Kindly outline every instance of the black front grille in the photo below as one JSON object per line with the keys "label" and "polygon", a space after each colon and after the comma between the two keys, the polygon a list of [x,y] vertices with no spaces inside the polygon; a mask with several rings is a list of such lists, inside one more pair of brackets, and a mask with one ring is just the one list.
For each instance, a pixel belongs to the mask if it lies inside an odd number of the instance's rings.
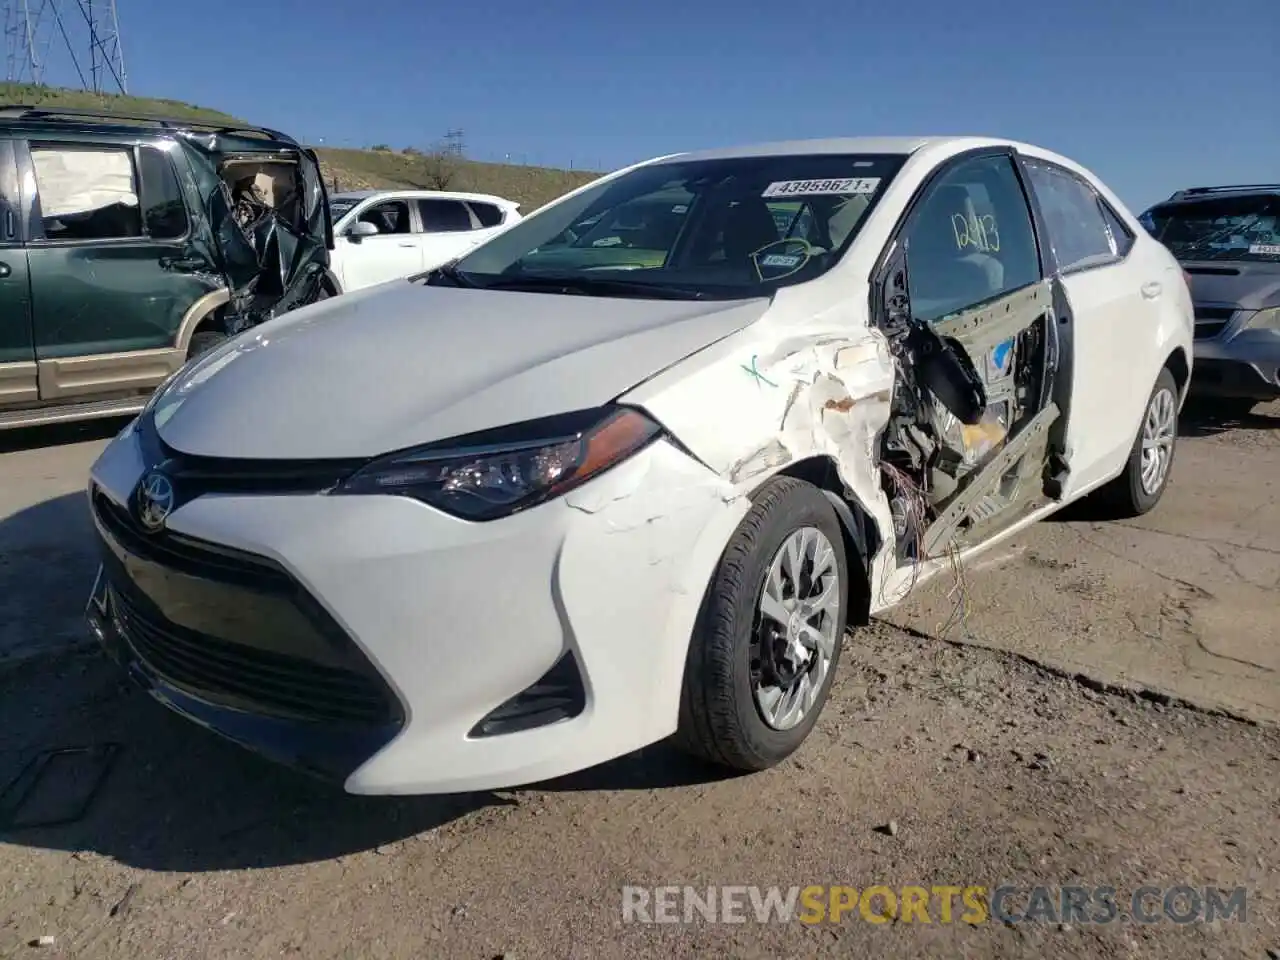
{"label": "black front grille", "polygon": [[1235,307],[1211,307],[1196,305],[1194,309],[1195,327],[1195,339],[1211,339],[1219,335],[1226,327],[1235,313]]}
{"label": "black front grille", "polygon": [[378,684],[354,672],[224,641],[176,626],[146,606],[145,601],[113,586],[109,597],[120,631],[138,657],[159,675],[177,687],[203,697],[215,697],[226,705],[300,719],[345,723],[381,724],[389,721],[387,701]]}
{"label": "black front grille", "polygon": [[137,426],[139,443],[145,460],[151,468],[161,468],[173,484],[181,502],[188,502],[209,493],[280,494],[318,493],[333,488],[365,465],[368,459],[278,460],[211,457],[184,453],[172,447],[161,438],[151,415],[144,415]]}
{"label": "black front grille", "polygon": [[403,722],[400,704],[374,666],[320,604],[284,568],[268,559],[165,531],[144,533],[129,511],[95,488],[90,498],[102,545],[103,565],[118,629],[136,656],[157,675],[179,689],[212,703],[265,715],[329,723],[393,725]]}
{"label": "black front grille", "polygon": [[152,534],[142,531],[126,508],[116,503],[95,487],[92,494],[92,507],[99,523],[125,552],[172,570],[225,583],[248,586],[258,589],[290,590],[293,586],[293,579],[274,563],[241,552],[190,539],[168,531]]}

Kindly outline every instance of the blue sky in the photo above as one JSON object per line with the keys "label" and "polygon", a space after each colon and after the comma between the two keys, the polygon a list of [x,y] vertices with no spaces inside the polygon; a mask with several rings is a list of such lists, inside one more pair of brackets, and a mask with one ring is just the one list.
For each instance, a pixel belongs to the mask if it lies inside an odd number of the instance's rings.
{"label": "blue sky", "polygon": [[[118,0],[130,91],[209,105],[328,145],[424,145],[460,127],[470,156],[607,170],[657,154],[762,140],[851,134],[982,133],[1028,140],[1061,151],[1090,167],[1137,209],[1184,185],[1280,179],[1280,0],[1060,0],[1052,4],[1012,0],[815,0],[781,3],[714,0],[572,3],[556,0],[496,0],[454,3],[402,0],[218,0],[196,15],[195,0]],[[66,82],[75,76],[54,51],[48,80]]]}

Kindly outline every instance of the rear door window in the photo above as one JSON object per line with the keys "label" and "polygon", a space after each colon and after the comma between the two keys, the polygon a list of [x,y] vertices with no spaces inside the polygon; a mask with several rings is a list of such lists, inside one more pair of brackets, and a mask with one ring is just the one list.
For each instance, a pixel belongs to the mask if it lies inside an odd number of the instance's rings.
{"label": "rear door window", "polygon": [[90,241],[142,237],[142,225],[132,147],[31,143],[31,153],[39,197],[44,238],[49,241]]}
{"label": "rear door window", "polygon": [[1231,260],[1280,263],[1280,195],[1255,195],[1192,200],[1157,205],[1142,216],[1151,235],[1182,260]]}
{"label": "rear door window", "polygon": [[461,201],[440,199],[420,199],[418,203],[424,232],[430,233],[451,232],[463,232],[473,229],[470,213]]}
{"label": "rear door window", "polygon": [[1119,256],[1099,198],[1091,187],[1073,174],[1055,166],[1028,159],[1026,165],[1031,183],[1047,223],[1050,241],[1056,255],[1059,268],[1065,272],[1114,262]]}

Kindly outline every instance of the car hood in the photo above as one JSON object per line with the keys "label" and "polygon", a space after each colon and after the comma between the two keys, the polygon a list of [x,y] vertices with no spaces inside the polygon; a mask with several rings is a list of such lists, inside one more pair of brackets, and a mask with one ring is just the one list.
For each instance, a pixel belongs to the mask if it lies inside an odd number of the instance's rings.
{"label": "car hood", "polygon": [[306,307],[252,330],[214,350],[179,373],[152,406],[160,438],[179,452],[214,457],[269,459],[368,457],[514,422],[601,405],[676,362],[755,321],[768,309],[768,299],[711,302],[627,299],[435,287],[416,282],[394,281]]}
{"label": "car hood", "polygon": [[1196,303],[1230,305],[1247,310],[1256,310],[1280,305],[1280,263],[1217,260],[1209,261],[1179,261],[1191,277],[1192,298]]}

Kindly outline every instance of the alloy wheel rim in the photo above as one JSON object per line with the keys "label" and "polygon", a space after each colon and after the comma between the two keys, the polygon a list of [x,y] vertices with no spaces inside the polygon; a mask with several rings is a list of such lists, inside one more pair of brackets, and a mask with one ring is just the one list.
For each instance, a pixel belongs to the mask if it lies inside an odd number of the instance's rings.
{"label": "alloy wheel rim", "polygon": [[1144,492],[1151,496],[1161,489],[1167,478],[1173,454],[1176,431],[1176,405],[1172,391],[1162,388],[1154,394],[1149,404],[1144,422],[1142,436],[1141,482]]}
{"label": "alloy wheel rim", "polygon": [[834,657],[843,586],[833,546],[825,534],[815,527],[803,527],[789,534],[771,559],[758,599],[751,649],[751,677],[755,702],[765,723],[777,731],[793,729],[814,711]]}

